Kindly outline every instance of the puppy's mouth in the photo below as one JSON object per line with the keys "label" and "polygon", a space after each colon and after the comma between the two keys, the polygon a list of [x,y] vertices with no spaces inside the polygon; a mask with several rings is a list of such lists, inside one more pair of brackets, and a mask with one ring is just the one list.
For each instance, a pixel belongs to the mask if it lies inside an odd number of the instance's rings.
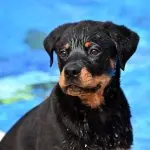
{"label": "puppy's mouth", "polygon": [[94,93],[98,91],[101,87],[101,84],[96,85],[98,86],[92,87],[82,87],[78,85],[74,84],[69,84],[71,85],[67,85],[64,90],[66,93],[69,89],[70,90],[74,92],[83,94],[84,93]]}

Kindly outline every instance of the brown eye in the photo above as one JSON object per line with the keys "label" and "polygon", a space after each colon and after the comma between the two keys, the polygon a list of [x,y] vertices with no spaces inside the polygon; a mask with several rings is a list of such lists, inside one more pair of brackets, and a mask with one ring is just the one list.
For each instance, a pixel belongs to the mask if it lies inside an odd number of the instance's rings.
{"label": "brown eye", "polygon": [[91,55],[97,55],[101,52],[97,49],[91,49],[89,53]]}
{"label": "brown eye", "polygon": [[64,49],[60,51],[60,56],[62,57],[66,57],[67,55],[67,53],[65,49]]}

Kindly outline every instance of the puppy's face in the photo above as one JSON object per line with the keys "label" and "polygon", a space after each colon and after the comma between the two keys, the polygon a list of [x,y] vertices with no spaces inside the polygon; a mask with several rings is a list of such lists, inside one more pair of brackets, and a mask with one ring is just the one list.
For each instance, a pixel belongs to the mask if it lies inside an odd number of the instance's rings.
{"label": "puppy's face", "polygon": [[[115,61],[116,51],[115,44],[105,32],[101,31],[97,32],[97,29],[94,30],[89,28],[83,28],[81,32],[79,32],[80,28],[78,29],[75,28],[74,30],[64,32],[60,40],[56,46],[56,51],[58,58],[61,72],[59,82],[60,86],[65,93],[72,96],[76,96],[80,97],[83,102],[88,104],[93,107],[93,105],[99,105],[103,100],[103,93],[105,88],[109,83],[111,79],[111,74],[115,69]],[[94,102],[92,101],[94,96]]]}
{"label": "puppy's face", "polygon": [[71,25],[64,30],[55,43],[55,51],[57,55],[58,59],[58,63],[60,70],[60,75],[59,84],[62,90],[65,94],[73,96],[77,96],[81,99],[83,103],[93,108],[99,106],[104,100],[104,90],[109,84],[113,76],[115,76],[116,70],[116,65],[118,56],[117,51],[117,42],[112,39],[110,33],[102,26],[100,26],[96,23],[92,23],[85,22]]}

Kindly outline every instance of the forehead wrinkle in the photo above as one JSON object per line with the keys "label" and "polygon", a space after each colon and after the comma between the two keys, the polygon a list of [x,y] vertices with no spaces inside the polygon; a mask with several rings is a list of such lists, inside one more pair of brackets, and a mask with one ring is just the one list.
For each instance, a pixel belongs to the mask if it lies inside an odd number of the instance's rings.
{"label": "forehead wrinkle", "polygon": [[88,40],[88,37],[83,35],[85,34],[83,33],[79,34],[81,35],[74,35],[74,37],[72,37],[72,38],[68,40],[72,49],[76,49],[78,47],[83,48],[84,47],[84,43]]}

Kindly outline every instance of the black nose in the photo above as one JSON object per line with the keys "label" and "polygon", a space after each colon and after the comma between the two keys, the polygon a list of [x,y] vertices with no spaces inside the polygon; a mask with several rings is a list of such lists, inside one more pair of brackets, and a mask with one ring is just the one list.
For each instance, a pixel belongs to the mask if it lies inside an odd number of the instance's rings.
{"label": "black nose", "polygon": [[81,70],[81,68],[79,66],[75,65],[69,65],[68,67],[67,65],[64,71],[66,77],[77,77],[79,74]]}

